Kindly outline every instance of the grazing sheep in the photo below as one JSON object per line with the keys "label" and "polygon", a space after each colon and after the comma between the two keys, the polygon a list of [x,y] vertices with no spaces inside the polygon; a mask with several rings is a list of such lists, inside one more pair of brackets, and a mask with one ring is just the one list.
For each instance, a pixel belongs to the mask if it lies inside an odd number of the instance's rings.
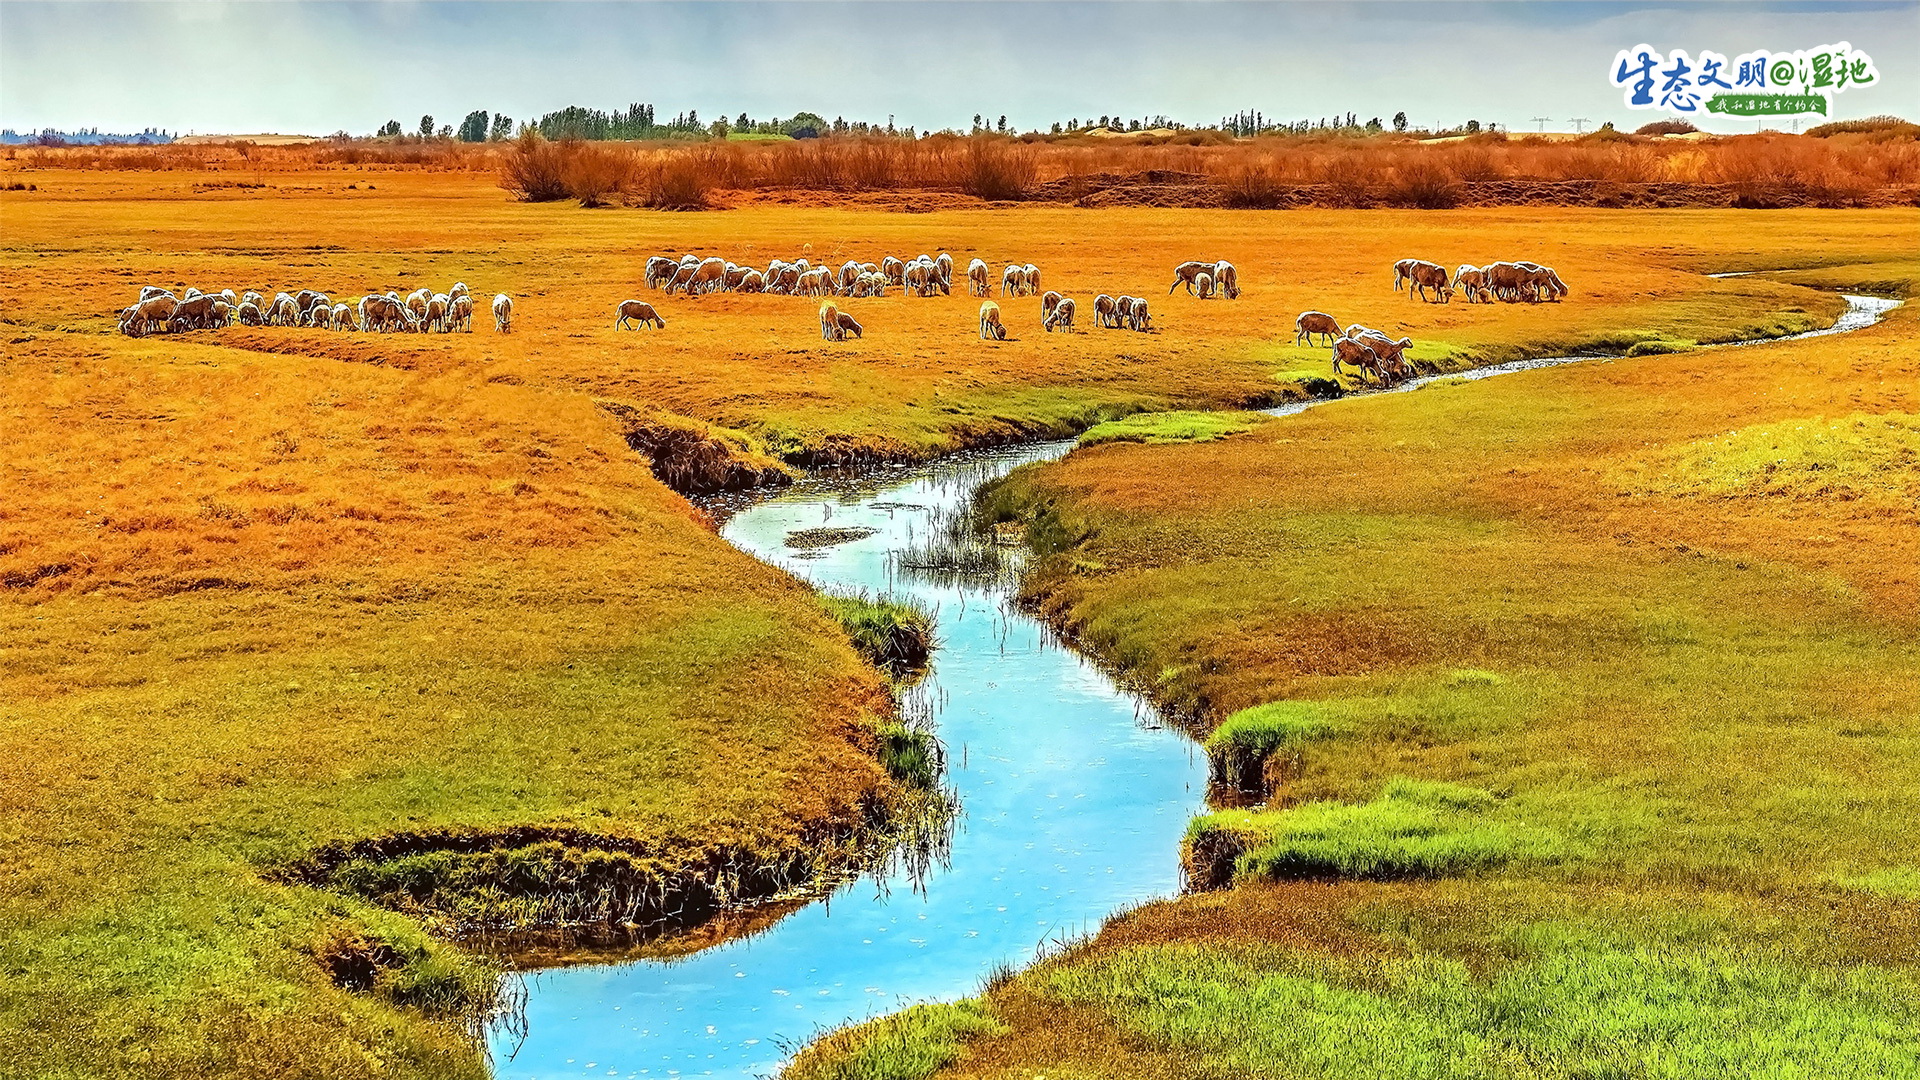
{"label": "grazing sheep", "polygon": [[666,325],[664,319],[659,316],[651,304],[635,299],[630,299],[620,303],[617,308],[616,329],[625,329],[628,322],[636,322],[641,326],[652,326],[664,329]]}
{"label": "grazing sheep", "polygon": [[967,276],[970,294],[983,297],[991,295],[990,271],[986,263],[982,259],[976,258],[970,262],[967,271]]}
{"label": "grazing sheep", "polygon": [[1483,267],[1487,286],[1496,298],[1509,302],[1518,302],[1527,288],[1529,275],[1518,263],[1503,261],[1498,261]]}
{"label": "grazing sheep", "polygon": [[1143,298],[1133,298],[1131,313],[1129,317],[1130,325],[1135,331],[1144,333],[1151,331],[1151,318],[1148,308],[1148,302]]}
{"label": "grazing sheep", "polygon": [[1468,303],[1481,303],[1490,302],[1492,298],[1491,292],[1487,287],[1485,272],[1480,268],[1467,264],[1461,264],[1454,273],[1453,282],[1456,289],[1464,293]]}
{"label": "grazing sheep", "polygon": [[889,284],[896,285],[903,285],[906,264],[896,257],[886,255],[881,262],[881,272],[886,278]]}
{"label": "grazing sheep", "polygon": [[472,296],[464,294],[450,298],[447,314],[448,326],[449,330],[463,330],[471,334],[471,322],[473,307]]}
{"label": "grazing sheep", "polygon": [[1410,338],[1390,339],[1380,331],[1364,328],[1356,335],[1350,334],[1350,339],[1365,344],[1384,364],[1399,369],[1405,364],[1404,351],[1413,344]]}
{"label": "grazing sheep", "polygon": [[1121,324],[1116,301],[1112,296],[1105,294],[1098,294],[1094,300],[1094,305],[1096,317],[1096,325],[1105,328],[1119,328]]}
{"label": "grazing sheep", "polygon": [[726,268],[726,261],[719,257],[709,257],[698,264],[687,287],[687,293],[690,295],[710,293],[719,289],[724,279]]}
{"label": "grazing sheep", "polygon": [[426,330],[437,329],[444,333],[449,331],[448,317],[451,303],[446,294],[435,294],[429,298],[424,324]]}
{"label": "grazing sheep", "polygon": [[1385,377],[1378,356],[1367,344],[1352,338],[1342,337],[1336,340],[1333,347],[1332,366],[1334,376],[1338,376],[1343,362],[1361,372],[1364,377],[1371,374],[1373,382],[1384,382]]}
{"label": "grazing sheep", "polygon": [[1063,298],[1058,292],[1049,290],[1042,295],[1041,302],[1043,321],[1052,314],[1054,310]]}
{"label": "grazing sheep", "polygon": [[1214,280],[1211,275],[1204,272],[1195,276],[1193,285],[1197,298],[1206,299],[1212,298],[1214,289]]}
{"label": "grazing sheep", "polygon": [[795,293],[803,270],[797,264],[782,264],[777,275],[770,275],[767,279],[767,291],[790,295]]}
{"label": "grazing sheep", "polygon": [[[1408,291],[1410,297],[1417,295],[1423,300],[1433,302],[1427,295],[1427,289],[1433,289],[1440,303],[1448,303],[1453,291],[1446,270],[1439,265],[1421,260],[1408,260],[1406,271],[1407,279],[1411,286]],[[1398,274],[1400,264],[1396,264],[1396,274]]]}
{"label": "grazing sheep", "polygon": [[862,272],[859,263],[850,260],[842,264],[837,275],[837,286],[842,292],[850,295]]}
{"label": "grazing sheep", "polygon": [[765,280],[760,271],[753,269],[748,269],[742,277],[735,291],[743,293],[760,293],[765,291]]}
{"label": "grazing sheep", "polygon": [[238,321],[245,326],[260,326],[264,324],[265,320],[257,304],[243,301],[238,310]]}
{"label": "grazing sheep", "polygon": [[1332,316],[1320,311],[1307,311],[1299,315],[1296,320],[1296,329],[1295,344],[1300,344],[1303,340],[1310,345],[1314,344],[1312,339],[1316,336],[1324,336],[1331,340],[1342,335],[1340,327]]}
{"label": "grazing sheep", "polygon": [[174,308],[172,316],[167,323],[168,327],[174,331],[204,328],[210,322],[216,297],[205,294],[194,294],[180,301]]}
{"label": "grazing sheep", "polygon": [[415,319],[422,320],[426,318],[428,304],[433,295],[430,289],[421,288],[408,295],[405,302],[405,306]]}
{"label": "grazing sheep", "polygon": [[747,273],[754,272],[752,268],[734,263],[730,261],[726,263],[726,269],[722,281],[723,291],[738,291],[740,285],[744,280]]}
{"label": "grazing sheep", "polygon": [[1175,267],[1176,278],[1169,289],[1169,296],[1184,284],[1190,293],[1193,293],[1197,277],[1203,273],[1211,275],[1215,269],[1216,263],[1196,261],[1187,261]]}
{"label": "grazing sheep", "polygon": [[231,307],[237,307],[239,301],[231,288],[221,290],[217,295]]}
{"label": "grazing sheep", "polygon": [[1412,265],[1422,260],[1415,259],[1401,259],[1394,264],[1394,291],[1399,291],[1410,278]]}
{"label": "grazing sheep", "polygon": [[950,295],[950,291],[953,272],[953,258],[946,252],[942,251],[934,260],[934,266],[944,295]]}
{"label": "grazing sheep", "polygon": [[668,280],[664,291],[670,295],[679,290],[685,290],[691,293],[691,284],[699,267],[699,263],[686,263],[682,262],[676,269],[672,277]]}
{"label": "grazing sheep", "polygon": [[979,313],[979,337],[984,340],[1006,341],[1006,332],[998,304],[989,300],[982,303]]}
{"label": "grazing sheep", "polygon": [[813,296],[823,296],[832,295],[835,291],[833,274],[831,270],[825,267],[816,267],[800,273],[797,291],[800,295]]}
{"label": "grazing sheep", "polygon": [[450,300],[457,299],[462,296],[470,296],[469,287],[463,282],[456,282],[446,294]]}
{"label": "grazing sheep", "polygon": [[909,295],[931,296],[938,286],[937,276],[934,266],[930,260],[924,262],[917,260],[905,267],[902,280],[904,288]]}
{"label": "grazing sheep", "polygon": [[1043,321],[1043,328],[1049,332],[1058,327],[1069,334],[1074,330],[1075,301],[1070,298],[1061,298]]}
{"label": "grazing sheep", "polygon": [[843,340],[843,333],[840,327],[839,318],[839,310],[832,300],[825,300],[819,308],[819,317],[822,339],[830,341]]}
{"label": "grazing sheep", "polygon": [[1026,277],[1023,267],[1015,264],[1008,264],[1003,271],[1001,287],[1003,296],[1012,297],[1025,294]]}
{"label": "grazing sheep", "polygon": [[863,326],[846,312],[840,311],[836,316],[839,332],[839,340],[844,340],[845,335],[850,333],[857,338],[863,337]]}
{"label": "grazing sheep", "polygon": [[162,292],[143,298],[135,307],[135,320],[142,330],[148,332],[164,326],[172,319],[181,301],[169,293]]}
{"label": "grazing sheep", "polygon": [[[336,331],[358,331],[361,327],[355,322],[353,310],[350,306],[343,302],[334,305],[330,312],[330,324],[332,329]],[[466,301],[470,304],[470,298],[463,295],[461,299]]]}
{"label": "grazing sheep", "polygon": [[1237,281],[1237,269],[1229,262],[1223,260],[1216,263],[1213,273],[1214,283],[1217,289],[1229,300],[1237,299],[1241,293]]}
{"label": "grazing sheep", "polygon": [[254,305],[257,310],[265,311],[266,307],[266,300],[260,293],[250,290],[241,295],[241,303]]}
{"label": "grazing sheep", "polygon": [[655,255],[647,259],[644,272],[644,282],[647,287],[656,289],[671,280],[678,267],[678,262],[665,256]]}
{"label": "grazing sheep", "polygon": [[492,303],[492,312],[495,320],[497,333],[511,333],[512,299],[505,294],[497,294]]}
{"label": "grazing sheep", "polygon": [[1532,292],[1531,299],[1538,300],[1543,296],[1550,302],[1557,302],[1567,291],[1565,286],[1551,269],[1531,262],[1521,261],[1515,264],[1521,269],[1523,286]]}
{"label": "grazing sheep", "polygon": [[1041,270],[1032,263],[1023,265],[1024,285],[1027,295],[1034,295],[1040,292],[1042,287]]}

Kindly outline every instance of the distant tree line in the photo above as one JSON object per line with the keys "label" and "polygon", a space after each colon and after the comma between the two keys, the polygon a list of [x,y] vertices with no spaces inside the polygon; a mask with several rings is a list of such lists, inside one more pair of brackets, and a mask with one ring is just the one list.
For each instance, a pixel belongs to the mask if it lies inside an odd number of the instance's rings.
{"label": "distant tree line", "polygon": [[154,128],[131,134],[105,133],[96,127],[69,132],[48,128],[22,134],[10,128],[0,130],[0,145],[40,145],[53,146],[76,145],[159,145],[173,142],[178,134]]}

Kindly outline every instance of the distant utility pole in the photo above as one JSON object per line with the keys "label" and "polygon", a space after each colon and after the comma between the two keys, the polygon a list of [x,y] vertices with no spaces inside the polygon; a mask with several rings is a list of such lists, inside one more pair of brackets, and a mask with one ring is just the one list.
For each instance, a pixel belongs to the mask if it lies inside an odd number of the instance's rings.
{"label": "distant utility pole", "polygon": [[1584,124],[1591,122],[1589,118],[1574,118],[1567,121],[1576,126],[1576,134],[1582,134]]}
{"label": "distant utility pole", "polygon": [[1552,118],[1536,116],[1531,119],[1537,123],[1537,133],[1544,133],[1544,124]]}

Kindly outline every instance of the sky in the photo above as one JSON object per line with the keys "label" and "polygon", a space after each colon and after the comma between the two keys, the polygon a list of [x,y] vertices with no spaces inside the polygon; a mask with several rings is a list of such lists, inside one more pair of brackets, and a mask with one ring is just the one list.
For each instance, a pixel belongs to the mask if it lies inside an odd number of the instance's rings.
{"label": "sky", "polygon": [[[135,131],[152,126],[184,133],[369,133],[390,118],[413,131],[423,113],[453,125],[475,108],[527,119],[574,103],[607,109],[646,101],[662,119],[692,108],[703,118],[790,116],[797,111],[929,129],[969,127],[976,112],[1025,130],[1076,117],[1164,115],[1200,125],[1245,108],[1283,119],[1408,114],[1414,127],[1444,127],[1475,119],[1521,130],[1571,130],[1575,116],[1632,128],[1664,114],[1629,111],[1606,75],[1615,52],[1645,42],[1660,50],[1787,51],[1846,41],[1874,56],[1881,83],[1836,96],[1834,119],[1886,113],[1920,117],[1920,2],[1770,2],[1347,2],[937,2],[930,0],[755,2],[250,2],[40,3],[0,2],[0,125],[22,131],[51,127]],[[1753,131],[1754,120],[1696,120],[1706,130]]]}

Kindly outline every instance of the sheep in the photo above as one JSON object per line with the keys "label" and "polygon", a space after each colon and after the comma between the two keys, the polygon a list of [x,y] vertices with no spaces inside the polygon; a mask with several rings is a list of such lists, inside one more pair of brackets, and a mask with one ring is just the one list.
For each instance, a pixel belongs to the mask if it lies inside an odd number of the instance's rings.
{"label": "sheep", "polygon": [[678,263],[669,257],[656,255],[647,259],[644,271],[644,282],[647,287],[656,289],[671,280],[678,267]]}
{"label": "sheep", "polygon": [[877,272],[863,272],[856,281],[853,295],[860,297],[884,297],[888,282],[885,276]]}
{"label": "sheep", "polygon": [[471,320],[473,308],[473,301],[471,295],[463,293],[459,296],[450,298],[447,315],[449,330],[464,330],[471,334]]}
{"label": "sheep", "polygon": [[252,304],[257,310],[262,311],[266,310],[266,300],[260,293],[250,290],[241,295],[241,304]]}
{"label": "sheep", "polygon": [[1527,286],[1528,273],[1518,263],[1498,261],[1482,267],[1488,288],[1496,298],[1510,302],[1519,300]]}
{"label": "sheep", "polygon": [[[1428,300],[1427,289],[1433,289],[1440,303],[1448,303],[1453,291],[1446,271],[1442,266],[1421,260],[1407,260],[1406,278],[1410,285],[1408,292],[1410,298],[1417,294],[1422,300]],[[1396,264],[1396,275],[1400,273],[1400,264]]]}
{"label": "sheep", "polygon": [[172,316],[168,321],[169,328],[176,330],[195,329],[202,328],[210,321],[215,297],[205,294],[195,294],[181,301],[174,307]]}
{"label": "sheep", "polygon": [[747,274],[755,272],[751,267],[735,264],[729,260],[722,281],[723,291],[738,291]]}
{"label": "sheep", "polygon": [[822,296],[831,295],[834,291],[832,272],[827,267],[818,267],[801,272],[798,276],[798,286],[796,291],[801,295],[812,296]]}
{"label": "sheep", "polygon": [[325,313],[330,313],[332,304],[331,298],[323,293],[314,292],[310,294],[302,293],[307,297],[300,309],[303,325],[316,325],[316,310]]}
{"label": "sheep", "polygon": [[1535,300],[1542,295],[1551,302],[1556,302],[1568,291],[1552,269],[1525,261],[1521,261],[1515,264],[1522,270],[1522,280],[1525,286],[1532,290]]}
{"label": "sheep", "polygon": [[1025,291],[1026,278],[1024,269],[1020,265],[1008,264],[1003,271],[1001,286],[1003,296],[1011,297],[1022,295]]}
{"label": "sheep", "polygon": [[448,332],[450,328],[448,317],[451,303],[446,294],[434,294],[429,300],[424,325],[427,330],[437,328],[442,332]]}
{"label": "sheep", "polygon": [[[330,320],[331,328],[337,331],[358,331],[361,327],[355,322],[353,311],[345,302],[334,304],[330,312]],[[470,305],[470,298],[464,296],[461,298],[467,300]]]}
{"label": "sheep", "polygon": [[753,269],[748,269],[743,275],[735,291],[743,293],[760,293],[765,291],[765,280],[760,271]]}
{"label": "sheep", "polygon": [[1237,269],[1230,263],[1224,260],[1216,263],[1213,275],[1216,288],[1229,300],[1237,299],[1241,293],[1237,281]]}
{"label": "sheep", "polygon": [[1024,284],[1027,295],[1033,295],[1039,293],[1042,285],[1041,272],[1034,264],[1028,263],[1023,266]]}
{"label": "sheep", "polygon": [[979,337],[984,340],[1006,341],[1006,332],[998,304],[990,300],[982,302],[979,313]]}
{"label": "sheep", "polygon": [[845,335],[850,333],[857,338],[863,337],[863,326],[846,312],[842,311],[837,313],[837,321],[840,334],[839,339],[844,340]]}
{"label": "sheep", "polygon": [[422,288],[408,295],[405,302],[405,306],[413,315],[417,319],[425,319],[429,302],[433,295],[430,289]]}
{"label": "sheep", "polygon": [[243,301],[238,310],[238,321],[245,326],[260,326],[264,324],[264,317],[256,303]]}
{"label": "sheep", "polygon": [[797,287],[802,271],[796,264],[781,264],[777,275],[769,275],[767,279],[767,291],[785,294],[793,294]]}
{"label": "sheep", "polygon": [[1151,331],[1151,318],[1148,308],[1148,302],[1143,298],[1130,298],[1133,300],[1129,320],[1131,326],[1135,331],[1145,333]]}
{"label": "sheep", "polygon": [[917,260],[907,265],[903,273],[903,285],[909,295],[931,296],[938,285],[936,272],[933,264],[930,260],[923,262]]}
{"label": "sheep", "polygon": [[943,295],[950,295],[954,260],[947,252],[943,251],[933,261]]}
{"label": "sheep", "polygon": [[1401,259],[1394,264],[1394,291],[1399,291],[1410,278],[1412,265],[1422,260],[1415,259]]}
{"label": "sheep", "polygon": [[991,296],[990,272],[987,265],[982,259],[974,258],[969,264],[966,273],[969,284],[970,295],[979,296]]}
{"label": "sheep", "polygon": [[854,261],[850,260],[842,264],[837,275],[837,285],[842,292],[850,295],[862,272],[860,265]]}
{"label": "sheep", "polygon": [[448,292],[447,295],[450,301],[457,299],[462,296],[470,296],[469,287],[463,282],[456,282]]}
{"label": "sheep", "polygon": [[1460,264],[1454,273],[1453,280],[1454,286],[1465,294],[1468,303],[1487,302],[1491,301],[1491,294],[1486,285],[1486,276],[1483,270],[1469,264]]}
{"label": "sheep", "polygon": [[150,331],[169,322],[173,317],[180,301],[170,293],[162,292],[143,298],[135,307],[135,320],[143,330]]}
{"label": "sheep", "polygon": [[136,306],[156,296],[163,295],[173,295],[170,290],[163,288],[149,285],[142,287]]}
{"label": "sheep", "polygon": [[664,329],[666,325],[664,319],[659,316],[651,304],[635,299],[630,299],[620,303],[617,307],[616,329],[624,329],[629,321],[636,321],[642,326],[653,326]]}
{"label": "sheep", "polygon": [[844,335],[839,322],[839,310],[832,300],[824,300],[819,309],[819,319],[822,339],[830,341],[843,340]]}
{"label": "sheep", "polygon": [[1333,346],[1332,367],[1334,375],[1338,377],[1343,362],[1359,370],[1363,376],[1371,374],[1375,382],[1383,382],[1385,377],[1377,354],[1366,344],[1353,338],[1344,337],[1335,340]]}
{"label": "sheep", "polygon": [[881,265],[881,271],[890,285],[902,285],[906,264],[894,256],[884,256]]}
{"label": "sheep", "polygon": [[1202,272],[1211,275],[1215,269],[1216,263],[1196,261],[1187,261],[1175,267],[1176,278],[1168,290],[1169,295],[1185,284],[1190,294],[1194,292],[1195,280]]}
{"label": "sheep", "polygon": [[1121,325],[1116,301],[1112,296],[1105,294],[1098,294],[1094,300],[1094,307],[1096,318],[1096,325],[1105,328],[1117,328]]}
{"label": "sheep", "polygon": [[1063,298],[1058,292],[1049,290],[1041,296],[1041,305],[1043,321],[1050,316]]}
{"label": "sheep", "polygon": [[1043,322],[1043,328],[1051,332],[1056,326],[1069,333],[1073,332],[1073,326],[1075,311],[1075,301],[1070,298],[1061,298]]}
{"label": "sheep", "polygon": [[1402,368],[1404,364],[1404,350],[1412,345],[1411,338],[1390,339],[1382,332],[1368,328],[1361,328],[1359,334],[1349,332],[1349,339],[1357,341],[1369,347],[1382,362],[1397,369]]}
{"label": "sheep", "polygon": [[1198,298],[1209,299],[1214,296],[1214,278],[1209,274],[1203,273],[1196,276],[1194,285]]}
{"label": "sheep", "polygon": [[1316,310],[1301,313],[1296,320],[1296,332],[1294,343],[1299,344],[1303,341],[1312,346],[1314,336],[1325,336],[1330,342],[1334,338],[1341,336],[1341,330],[1337,322],[1332,316]]}
{"label": "sheep", "polygon": [[698,263],[683,263],[679,264],[674,273],[665,286],[665,292],[670,295],[677,290],[685,289],[691,294],[691,284],[699,267]]}
{"label": "sheep", "polygon": [[688,295],[704,294],[716,291],[724,280],[726,261],[719,257],[709,257],[698,264],[687,286]]}
{"label": "sheep", "polygon": [[231,307],[237,307],[239,302],[234,291],[230,288],[219,291],[217,295],[226,303]]}
{"label": "sheep", "polygon": [[860,267],[864,273],[873,274],[880,273],[880,266],[872,262],[862,262]]}
{"label": "sheep", "polygon": [[505,294],[497,294],[492,303],[492,311],[495,321],[497,333],[511,333],[512,299]]}

